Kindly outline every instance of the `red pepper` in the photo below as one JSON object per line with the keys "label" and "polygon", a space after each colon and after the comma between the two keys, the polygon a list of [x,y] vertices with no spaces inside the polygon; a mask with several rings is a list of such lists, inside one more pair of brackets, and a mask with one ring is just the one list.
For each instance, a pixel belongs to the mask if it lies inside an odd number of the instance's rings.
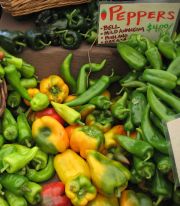
{"label": "red pepper", "polygon": [[47,108],[43,110],[35,113],[35,118],[40,118],[44,116],[50,116],[58,121],[59,121],[63,126],[65,122],[63,118],[62,120],[62,117],[56,113],[55,109],[53,108]]}
{"label": "red pepper", "polygon": [[61,182],[50,182],[52,183],[48,183],[44,185],[43,185],[41,193],[42,201],[42,206],[70,206],[72,205],[71,202],[65,194],[65,185]]}

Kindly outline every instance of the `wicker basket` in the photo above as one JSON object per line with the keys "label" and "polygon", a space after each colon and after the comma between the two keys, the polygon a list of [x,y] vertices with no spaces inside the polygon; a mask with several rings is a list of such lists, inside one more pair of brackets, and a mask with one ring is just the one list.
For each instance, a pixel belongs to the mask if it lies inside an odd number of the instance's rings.
{"label": "wicker basket", "polygon": [[8,12],[12,14],[11,15],[15,16],[19,16],[28,14],[51,8],[66,6],[71,5],[75,5],[89,2],[92,0],[0,0],[0,3],[3,9]]}

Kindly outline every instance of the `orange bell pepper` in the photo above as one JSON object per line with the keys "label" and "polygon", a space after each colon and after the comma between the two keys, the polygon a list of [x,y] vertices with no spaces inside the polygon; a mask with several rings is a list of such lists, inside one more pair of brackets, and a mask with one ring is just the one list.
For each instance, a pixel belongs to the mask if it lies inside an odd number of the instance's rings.
{"label": "orange bell pepper", "polygon": [[[31,99],[32,98],[36,95],[36,94],[40,92],[39,89],[35,88],[29,88],[27,91]],[[28,106],[30,106],[30,102],[28,100],[24,99],[25,104]]]}

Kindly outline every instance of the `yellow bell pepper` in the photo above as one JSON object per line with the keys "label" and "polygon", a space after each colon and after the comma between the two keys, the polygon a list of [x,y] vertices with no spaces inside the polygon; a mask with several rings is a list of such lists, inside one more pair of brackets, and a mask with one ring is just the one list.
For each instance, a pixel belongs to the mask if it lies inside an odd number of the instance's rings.
{"label": "yellow bell pepper", "polygon": [[108,197],[98,194],[97,194],[96,198],[91,201],[86,205],[89,206],[119,206],[118,199],[115,197]]}
{"label": "yellow bell pepper", "polygon": [[47,95],[49,99],[49,101],[52,101],[60,103],[64,101],[64,99],[68,96],[69,92],[69,88],[68,87],[65,83],[62,78],[56,75],[51,75],[46,78],[45,78],[40,81],[40,92],[41,92]]}
{"label": "yellow bell pepper", "polygon": [[102,147],[104,143],[104,136],[103,132],[99,129],[93,126],[82,126],[74,129],[71,135],[70,140],[70,146],[73,151],[80,153],[80,155],[84,158],[86,158],[86,154],[88,150],[102,150]]}
{"label": "yellow bell pepper", "polygon": [[117,125],[113,127],[108,131],[104,134],[105,140],[105,148],[108,149],[112,147],[116,147],[118,145],[114,138],[115,135],[120,134],[124,135],[126,134],[126,130],[125,132],[123,125]]}
{"label": "yellow bell pepper", "polygon": [[69,139],[64,127],[55,119],[52,117],[48,116],[44,116],[42,117],[37,119],[33,122],[32,127],[32,136],[34,139],[37,145],[45,152],[51,154],[56,154],[59,152],[64,152],[69,146]]}
{"label": "yellow bell pepper", "polygon": [[56,155],[54,159],[54,167],[58,176],[60,179],[65,185],[65,192],[67,196],[75,206],[83,206],[87,205],[88,202],[92,200],[96,197],[96,190],[95,186],[91,184],[90,177],[90,173],[89,168],[87,164],[83,158],[82,158],[72,150],[68,149],[64,153]]}
{"label": "yellow bell pepper", "polygon": [[57,174],[59,178],[63,183],[67,183],[67,181],[79,175],[83,175],[89,178],[90,178],[90,171],[88,165],[83,158],[82,158],[77,154],[73,151],[69,149],[66,150],[66,151],[60,154],[57,154],[54,159],[54,166]]}

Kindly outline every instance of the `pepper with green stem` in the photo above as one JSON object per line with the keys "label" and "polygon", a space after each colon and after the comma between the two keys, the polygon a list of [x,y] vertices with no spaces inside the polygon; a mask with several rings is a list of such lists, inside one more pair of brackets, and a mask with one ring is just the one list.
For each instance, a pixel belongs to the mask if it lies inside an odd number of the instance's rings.
{"label": "pepper with green stem", "polygon": [[119,120],[122,120],[126,118],[129,111],[130,111],[127,107],[127,103],[128,93],[125,91],[122,96],[122,97],[119,98],[116,102],[112,104],[111,109],[112,115]]}
{"label": "pepper with green stem", "polygon": [[48,107],[49,103],[49,100],[47,95],[43,93],[40,92],[38,93],[31,99],[30,104],[32,110],[35,111],[40,111]]}

